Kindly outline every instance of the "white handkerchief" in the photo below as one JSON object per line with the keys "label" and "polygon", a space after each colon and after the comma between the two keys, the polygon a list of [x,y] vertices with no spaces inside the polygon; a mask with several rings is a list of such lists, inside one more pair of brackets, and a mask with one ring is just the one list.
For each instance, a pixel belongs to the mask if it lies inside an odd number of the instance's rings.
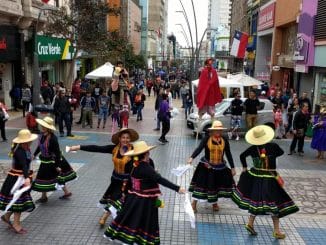
{"label": "white handkerchief", "polygon": [[192,208],[190,200],[189,193],[186,193],[185,196],[185,200],[184,205],[185,213],[189,216],[189,220],[191,224],[191,228],[195,229],[195,223],[196,221],[194,212]]}
{"label": "white handkerchief", "polygon": [[181,165],[176,168],[173,168],[171,171],[171,173],[177,176],[178,177],[182,176],[186,171],[192,168],[193,167],[189,164],[185,164],[187,165]]}
{"label": "white handkerchief", "polygon": [[66,153],[70,152],[71,153],[75,153],[78,151],[73,151],[69,150],[72,148],[68,146],[67,145],[65,149]]}

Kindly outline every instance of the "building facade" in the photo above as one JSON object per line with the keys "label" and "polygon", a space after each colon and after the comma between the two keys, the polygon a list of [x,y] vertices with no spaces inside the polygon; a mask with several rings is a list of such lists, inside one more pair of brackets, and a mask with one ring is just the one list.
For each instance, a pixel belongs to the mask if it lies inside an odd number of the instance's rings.
{"label": "building facade", "polygon": [[[12,103],[9,93],[13,86],[21,87],[25,82],[32,86],[35,80],[34,75],[38,73],[38,79],[48,80],[54,82],[64,81],[71,63],[70,48],[70,43],[63,39],[58,40],[54,38],[38,35],[42,30],[45,24],[47,11],[54,11],[55,7],[59,7],[64,3],[62,0],[58,1],[51,0],[47,1],[34,0],[26,1],[11,0],[9,1],[0,1],[0,100],[4,101],[6,105],[10,108]],[[35,65],[34,51],[40,59]],[[35,67],[36,71],[33,73]]]}
{"label": "building facade", "polygon": [[210,0],[208,7],[208,15],[207,34],[207,38],[208,42],[207,44],[208,48],[207,57],[215,57],[217,62],[217,66],[218,70],[228,70],[228,59],[224,58],[229,50],[230,38],[230,27],[231,5],[231,0]]}

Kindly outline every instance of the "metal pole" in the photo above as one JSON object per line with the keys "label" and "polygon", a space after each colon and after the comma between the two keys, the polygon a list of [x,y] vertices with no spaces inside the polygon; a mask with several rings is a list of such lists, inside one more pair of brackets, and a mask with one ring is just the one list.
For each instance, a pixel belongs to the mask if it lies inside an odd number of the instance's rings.
{"label": "metal pole", "polygon": [[37,47],[37,31],[40,18],[42,13],[42,9],[40,9],[37,20],[34,30],[33,35],[34,40],[33,55],[33,106],[35,110],[35,105],[41,104],[40,103],[40,89],[41,83],[40,85],[39,68],[38,52]]}
{"label": "metal pole", "polygon": [[[195,39],[196,37],[196,50],[198,46],[198,34],[197,25],[196,12],[194,6],[193,0],[191,0],[193,12],[195,25],[195,30],[196,34]],[[194,70],[197,71],[198,69],[197,70],[198,62],[198,56],[195,56],[195,61]],[[198,53],[199,55],[199,50]]]}

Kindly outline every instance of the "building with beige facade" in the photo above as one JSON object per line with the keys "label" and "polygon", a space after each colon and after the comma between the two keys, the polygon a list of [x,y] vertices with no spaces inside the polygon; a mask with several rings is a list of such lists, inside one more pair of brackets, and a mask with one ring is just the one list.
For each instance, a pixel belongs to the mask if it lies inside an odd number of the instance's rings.
{"label": "building with beige facade", "polygon": [[[0,39],[2,44],[0,48],[0,100],[3,100],[10,109],[12,102],[8,92],[15,86],[20,88],[24,83],[33,84],[35,79],[33,73],[33,69],[35,66],[40,79],[45,79],[53,82],[57,82],[64,79],[68,71],[67,66],[72,56],[64,56],[63,52],[68,40],[51,37],[45,37],[42,33],[48,11],[53,11],[58,7],[65,3],[63,0],[52,0],[48,1],[32,0],[2,0],[0,3]],[[37,64],[33,64],[33,57],[34,49],[37,54],[39,61]],[[37,32],[34,31],[37,27]]]}

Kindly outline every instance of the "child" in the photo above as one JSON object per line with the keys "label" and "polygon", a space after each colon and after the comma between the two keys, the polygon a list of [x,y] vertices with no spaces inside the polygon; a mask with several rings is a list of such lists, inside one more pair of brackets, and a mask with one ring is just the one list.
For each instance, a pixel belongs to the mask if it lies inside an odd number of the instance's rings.
{"label": "child", "polygon": [[282,113],[280,107],[279,109],[278,107],[274,113],[275,130],[276,134],[276,139],[286,138],[285,137],[285,129],[283,124]]}
{"label": "child", "polygon": [[125,104],[126,105],[123,105],[122,111],[121,109],[119,113],[120,119],[120,124],[121,128],[128,128],[129,111],[129,106]]}
{"label": "child", "polygon": [[39,129],[38,128],[37,121],[36,123],[37,114],[32,108],[31,104],[29,110],[29,111],[26,115],[26,125],[29,130],[33,133],[38,133],[36,134],[40,133]]}

